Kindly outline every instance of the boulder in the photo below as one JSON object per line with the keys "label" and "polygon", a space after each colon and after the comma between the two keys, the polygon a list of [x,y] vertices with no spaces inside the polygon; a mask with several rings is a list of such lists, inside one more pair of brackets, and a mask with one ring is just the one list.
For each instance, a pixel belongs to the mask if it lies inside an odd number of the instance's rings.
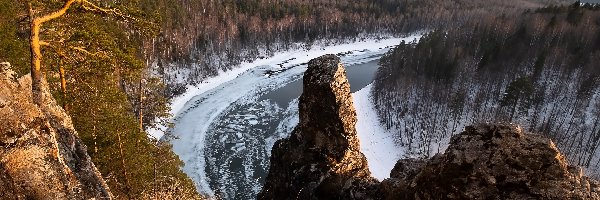
{"label": "boulder", "polygon": [[[403,195],[407,199],[600,199],[599,185],[596,181],[584,176],[582,168],[570,165],[551,140],[540,135],[526,134],[518,126],[510,124],[481,124],[467,127],[463,133],[453,136],[448,147],[444,154],[439,154],[428,160],[426,164],[406,171],[420,170],[415,176],[393,176],[390,178],[404,183]],[[401,173],[397,165],[391,173],[395,174]]]}

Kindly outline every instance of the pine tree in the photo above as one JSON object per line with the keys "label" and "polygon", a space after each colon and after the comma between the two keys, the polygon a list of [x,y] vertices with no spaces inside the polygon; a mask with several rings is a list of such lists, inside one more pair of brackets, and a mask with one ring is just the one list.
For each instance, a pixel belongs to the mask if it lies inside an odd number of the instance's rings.
{"label": "pine tree", "polygon": [[[116,197],[133,199],[148,198],[161,199],[160,194],[169,194],[180,193],[188,199],[200,199],[191,180],[181,171],[182,163],[172,151],[170,145],[158,144],[139,128],[139,119],[146,119],[144,127],[154,126],[154,116],[167,116],[167,102],[162,92],[164,88],[162,81],[154,77],[147,78],[149,83],[144,85],[144,97],[153,101],[144,105],[144,118],[137,117],[135,110],[137,93],[131,89],[137,87],[145,70],[142,41],[157,34],[157,22],[161,21],[152,10],[142,11],[140,1],[114,2],[104,2],[100,5],[84,0],[58,1],[31,1],[28,5],[10,0],[0,0],[0,5],[7,5],[0,8],[0,13],[10,18],[0,20],[1,33],[7,32],[6,37],[0,37],[0,45],[8,45],[14,49],[0,49],[0,59],[21,64],[18,71],[22,74],[26,73],[25,66],[30,65],[21,57],[27,57],[27,48],[32,41],[39,40],[39,50],[30,49],[37,57],[31,60],[33,73],[41,74],[40,78],[47,78],[52,93],[68,112],[80,137],[88,147],[88,152]],[[32,19],[43,18],[49,14],[53,21],[41,20],[29,27],[39,28],[38,39],[27,39],[27,19],[19,16],[33,16]],[[163,190],[157,187],[171,188],[171,190]],[[38,31],[31,29],[30,35]],[[52,15],[58,11],[58,16]]]}

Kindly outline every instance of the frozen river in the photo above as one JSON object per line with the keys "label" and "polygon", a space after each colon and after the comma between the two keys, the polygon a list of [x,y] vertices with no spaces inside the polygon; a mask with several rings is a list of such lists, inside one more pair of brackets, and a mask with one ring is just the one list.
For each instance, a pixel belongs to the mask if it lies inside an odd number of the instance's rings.
{"label": "frozen river", "polygon": [[[268,171],[270,151],[275,141],[289,134],[298,121],[297,100],[302,91],[301,79],[308,60],[330,52],[339,55],[346,68],[352,92],[359,91],[361,98],[354,97],[359,118],[358,131],[362,149],[365,153],[372,169],[382,169],[385,173],[373,173],[378,178],[384,178],[394,164],[387,161],[394,157],[399,157],[401,150],[395,147],[391,140],[383,135],[362,134],[362,130],[377,130],[378,125],[368,99],[370,86],[378,66],[378,61],[381,56],[403,40],[410,42],[420,37],[419,36],[360,42],[355,43],[280,53],[271,58],[243,64],[236,70],[224,73],[199,85],[189,88],[187,93],[175,99],[172,106],[174,128],[169,131],[176,137],[171,141],[174,150],[185,163],[184,171],[192,178],[200,192],[225,199],[253,199],[261,189]],[[374,155],[384,158],[378,160]]]}

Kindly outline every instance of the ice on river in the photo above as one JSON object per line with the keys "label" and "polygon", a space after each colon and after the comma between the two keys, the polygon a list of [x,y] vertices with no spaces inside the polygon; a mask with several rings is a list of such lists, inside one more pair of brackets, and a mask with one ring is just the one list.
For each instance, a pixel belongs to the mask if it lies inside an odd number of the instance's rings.
{"label": "ice on river", "polygon": [[[279,128],[289,130],[291,124],[266,128],[267,123],[296,122],[287,112],[297,112],[297,109],[280,108],[274,103],[265,101],[257,102],[260,96],[299,78],[306,69],[305,63],[312,59],[325,54],[345,53],[341,58],[346,65],[369,62],[378,59],[393,46],[399,44],[402,40],[409,41],[417,40],[420,36],[379,40],[371,40],[347,44],[315,48],[307,51],[301,50],[279,53],[270,58],[257,60],[251,63],[244,63],[234,70],[221,73],[216,77],[208,79],[199,85],[189,86],[186,93],[173,99],[171,109],[174,127],[169,130],[176,138],[171,141],[174,151],[185,164],[183,171],[192,178],[199,192],[213,196],[216,194],[226,199],[240,198],[230,192],[235,192],[235,187],[227,188],[223,185],[242,183],[250,193],[257,193],[261,187],[262,178],[257,170],[269,170],[256,168],[268,166],[268,159],[257,163],[255,156],[268,157],[274,141],[287,135],[276,132]],[[380,130],[366,127],[376,125],[376,116],[372,108],[362,104],[370,104],[367,97],[369,88],[358,92],[362,97],[355,99],[359,118],[358,129],[363,151],[367,156],[371,168],[375,176],[380,179],[389,175],[391,161],[395,162],[397,152],[392,152],[394,147],[388,144],[391,140],[378,135],[361,135],[364,130]],[[245,174],[238,174],[231,171],[232,167],[243,168]],[[228,168],[219,168],[218,163],[227,163]],[[255,135],[262,131],[270,132],[264,136]],[[155,137],[161,137],[160,131],[154,131]],[[270,70],[278,72],[265,77]],[[242,116],[233,113],[247,113]],[[208,174],[207,171],[220,174]],[[396,153],[390,156],[389,152]],[[229,152],[233,155],[224,155]]]}

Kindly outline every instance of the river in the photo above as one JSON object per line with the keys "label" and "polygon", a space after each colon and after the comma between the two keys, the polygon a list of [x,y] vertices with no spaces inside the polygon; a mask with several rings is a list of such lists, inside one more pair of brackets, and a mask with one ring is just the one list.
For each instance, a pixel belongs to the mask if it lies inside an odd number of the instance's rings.
{"label": "river", "polygon": [[273,59],[253,62],[246,65],[247,69],[226,80],[216,79],[205,84],[213,84],[208,88],[201,88],[180,101],[186,103],[179,106],[173,119],[174,127],[169,131],[176,137],[171,141],[174,150],[185,163],[184,170],[193,180],[200,192],[219,198],[228,199],[253,199],[261,189],[268,171],[270,152],[272,146],[276,140],[288,136],[298,120],[297,100],[302,91],[302,74],[306,69],[306,61],[327,53],[334,53],[339,55],[345,65],[352,92],[358,91],[371,83],[378,67],[379,58],[402,40],[412,41],[419,36],[334,46],[305,52],[301,51],[277,55]]}

